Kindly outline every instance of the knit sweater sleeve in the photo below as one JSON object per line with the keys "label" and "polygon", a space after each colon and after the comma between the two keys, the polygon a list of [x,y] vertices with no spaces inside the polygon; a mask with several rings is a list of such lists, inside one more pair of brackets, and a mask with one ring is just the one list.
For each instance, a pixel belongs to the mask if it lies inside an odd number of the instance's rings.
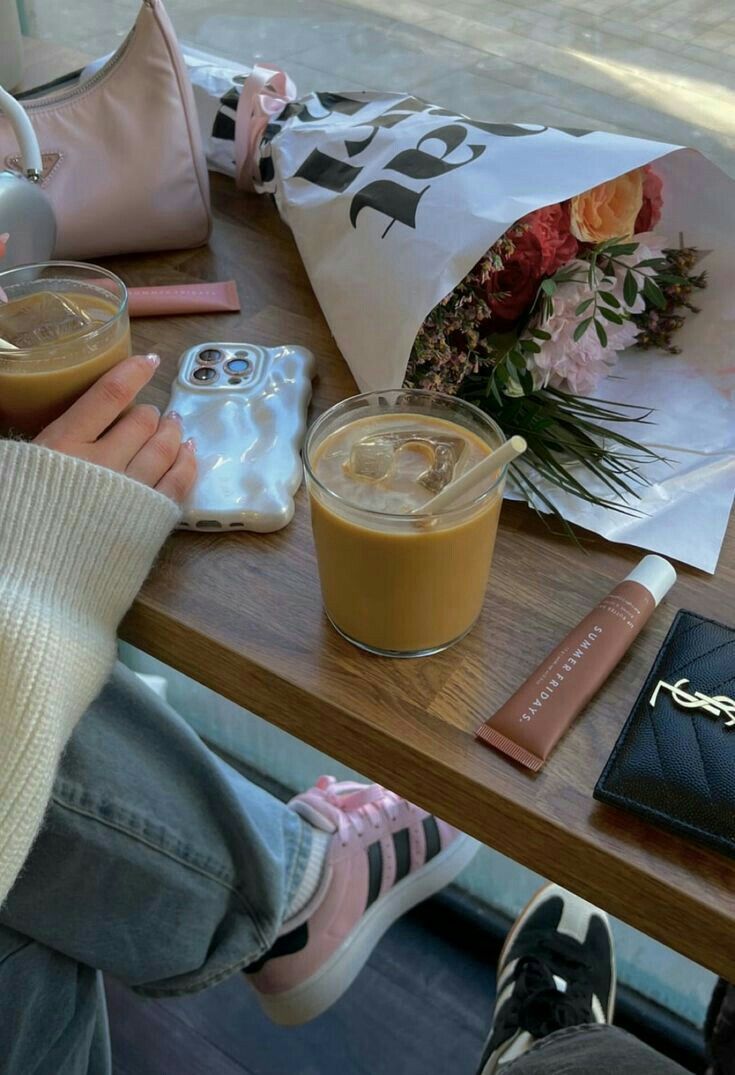
{"label": "knit sweater sleeve", "polygon": [[40,826],[50,795],[60,755],[77,721],[100,690],[115,661],[115,630],[143,581],[163,541],[178,518],[178,508],[166,497],[113,471],[35,445],[13,441],[0,441],[0,904],[4,901],[18,874]]}

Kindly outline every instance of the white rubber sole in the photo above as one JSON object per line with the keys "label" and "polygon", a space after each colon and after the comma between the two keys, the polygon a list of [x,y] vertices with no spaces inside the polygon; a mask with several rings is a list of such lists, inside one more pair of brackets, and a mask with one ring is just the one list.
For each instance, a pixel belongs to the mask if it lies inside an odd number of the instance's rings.
{"label": "white rubber sole", "polygon": [[319,1016],[338,1000],[354,981],[384,933],[402,915],[449,884],[471,862],[480,846],[473,838],[462,835],[424,867],[409,875],[369,907],[352,933],[312,977],[287,992],[276,994],[257,994],[261,1006],[270,1019],[279,1025],[290,1026],[303,1024]]}

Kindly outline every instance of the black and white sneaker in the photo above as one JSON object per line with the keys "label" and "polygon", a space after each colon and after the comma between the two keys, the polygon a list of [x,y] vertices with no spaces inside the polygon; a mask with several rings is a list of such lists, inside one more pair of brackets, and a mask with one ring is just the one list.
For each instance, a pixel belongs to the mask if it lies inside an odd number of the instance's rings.
{"label": "black and white sneaker", "polygon": [[495,1075],[504,1065],[526,1053],[536,1042],[557,1030],[582,1024],[611,1022],[615,1000],[616,979],[613,940],[608,918],[603,911],[556,885],[550,883],[536,894],[514,924],[505,942],[498,964],[497,995],[493,1023],[477,1075]]}

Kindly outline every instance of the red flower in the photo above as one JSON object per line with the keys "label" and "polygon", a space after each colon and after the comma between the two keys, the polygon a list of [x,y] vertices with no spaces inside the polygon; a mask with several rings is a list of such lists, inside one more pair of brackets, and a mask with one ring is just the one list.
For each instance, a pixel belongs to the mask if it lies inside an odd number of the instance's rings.
{"label": "red flower", "polygon": [[653,230],[660,221],[663,202],[662,191],[663,184],[660,176],[648,165],[643,168],[643,203],[636,219],[634,231],[637,234]]}
{"label": "red flower", "polygon": [[526,215],[509,232],[515,246],[513,254],[506,258],[502,269],[490,273],[487,284],[488,302],[494,317],[503,321],[516,321],[524,314],[532,302],[542,280],[573,259],[578,251],[578,241],[570,234],[570,217],[568,204],[554,204]]}

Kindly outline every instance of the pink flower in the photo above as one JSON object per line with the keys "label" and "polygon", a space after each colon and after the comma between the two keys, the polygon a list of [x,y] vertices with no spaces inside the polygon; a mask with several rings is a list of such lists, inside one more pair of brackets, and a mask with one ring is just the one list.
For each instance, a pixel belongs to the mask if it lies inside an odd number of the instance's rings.
{"label": "pink flower", "polygon": [[663,202],[662,190],[663,184],[661,177],[648,165],[643,168],[643,199],[642,206],[636,219],[634,231],[636,234],[653,230],[660,221]]}
{"label": "pink flower", "polygon": [[4,256],[6,249],[7,244],[10,237],[9,233],[2,233],[0,236],[0,257]]}
{"label": "pink flower", "polygon": [[578,244],[569,229],[569,208],[565,205],[555,204],[529,213],[508,231],[515,248],[513,253],[504,258],[502,268],[490,272],[487,281],[487,301],[494,319],[506,322],[515,322],[528,310],[534,299],[540,283],[577,254]]}
{"label": "pink flower", "polygon": [[578,250],[578,243],[570,230],[570,211],[568,203],[550,205],[528,215],[524,220],[529,223],[539,239],[544,259],[542,267],[544,276],[549,276],[576,257]]}
{"label": "pink flower", "polygon": [[[569,265],[577,279],[558,284],[553,299],[553,312],[550,319],[538,325],[551,335],[551,339],[541,343],[541,351],[534,355],[529,367],[533,374],[536,387],[560,387],[575,394],[586,395],[594,392],[600,380],[609,373],[617,361],[617,354],[636,343],[639,327],[627,317],[620,326],[601,318],[607,338],[607,346],[603,347],[592,324],[577,341],[573,338],[580,321],[593,315],[593,305],[588,306],[581,314],[575,313],[578,307],[593,296],[588,280],[589,263],[577,260]],[[649,233],[634,236],[638,246],[634,254],[616,257],[615,282],[602,285],[602,271],[598,270],[598,286],[614,295],[619,303],[618,312],[636,314],[644,311],[645,303],[641,294],[644,278],[655,275],[654,267],[636,268],[642,262],[661,257],[667,240]],[[624,280],[628,269],[634,269],[638,288],[636,298],[630,306],[624,298]]]}
{"label": "pink flower", "polygon": [[580,304],[591,297],[587,277],[589,266],[587,262],[579,261],[571,264],[570,268],[578,270],[578,280],[558,284],[554,297],[552,316],[538,326],[551,335],[551,340],[541,342],[541,351],[532,358],[531,369],[537,387],[553,386],[580,395],[590,395],[616,364],[618,352],[632,345],[638,333],[638,326],[627,320],[621,325],[605,322],[608,345],[603,347],[592,324],[578,340],[573,339],[579,321],[591,315],[591,307],[580,315],[575,312]]}

